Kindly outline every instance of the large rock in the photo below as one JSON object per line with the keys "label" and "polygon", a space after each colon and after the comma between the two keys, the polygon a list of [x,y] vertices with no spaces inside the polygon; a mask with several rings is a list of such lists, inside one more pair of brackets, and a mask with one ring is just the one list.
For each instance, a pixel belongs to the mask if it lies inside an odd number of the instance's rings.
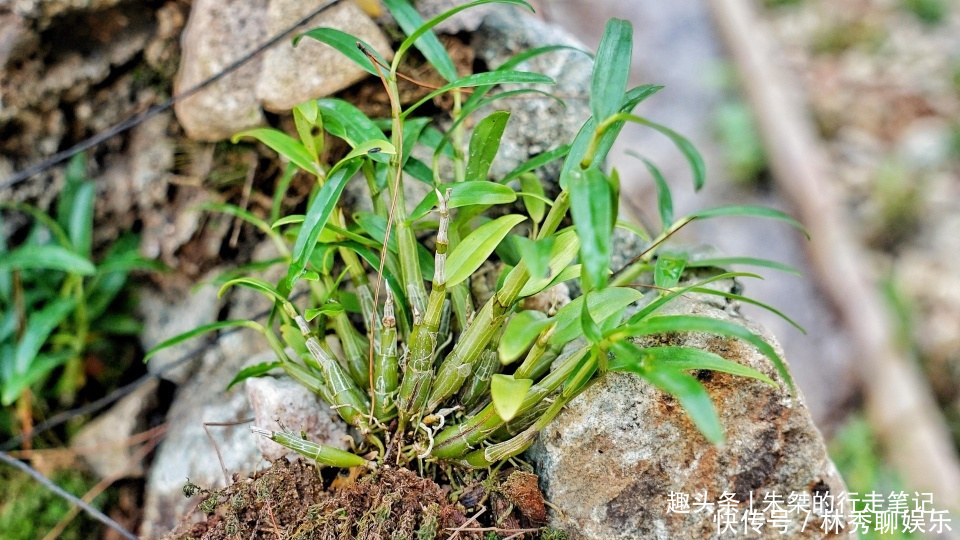
{"label": "large rock", "polygon": [[[265,53],[263,66],[255,93],[265,109],[274,112],[287,112],[297,104],[313,98],[329,95],[346,88],[366,77],[368,73],[335,49],[312,39],[304,39],[294,48],[289,40],[285,40]],[[307,23],[297,33],[321,26],[336,28],[363,40],[390,61],[393,55],[388,39],[376,24],[353,1],[344,1]],[[278,33],[296,21],[306,16],[317,7],[315,3],[292,0],[272,0],[267,15],[267,27],[269,36]]]}
{"label": "large rock", "polygon": [[[188,136],[197,140],[214,141],[226,139],[239,131],[264,124],[262,106],[274,112],[286,111],[302,101],[331,94],[348,87],[367,74],[330,47],[308,39],[293,50],[290,37],[283,40],[232,73],[176,105],[175,111]],[[196,0],[193,5],[182,39],[182,58],[175,85],[175,93],[181,93],[221,71],[321,5],[317,2],[299,2],[292,0]],[[388,59],[392,55],[387,38],[372,20],[352,2],[342,2],[304,24],[303,31],[323,25],[333,27],[363,39]]]}
{"label": "large rock", "polygon": [[[779,495],[784,509],[792,493],[799,497],[838,497],[846,488],[827,454],[824,443],[800,394],[792,396],[758,381],[712,372],[698,374],[715,404],[727,437],[724,446],[713,446],[698,431],[676,400],[632,374],[612,373],[576,398],[542,433],[529,453],[540,474],[546,498],[556,506],[551,525],[568,531],[572,538],[606,540],[642,538],[718,538],[718,504],[725,493],[737,500],[737,519],[743,516],[752,495],[753,509],[762,511],[768,506],[765,497]],[[708,350],[776,378],[775,367],[757,350],[741,341],[696,333],[683,335],[657,336],[645,340],[641,345],[682,345]],[[734,307],[700,298],[671,305],[665,313],[695,314],[743,324],[782,352],[775,339],[765,330],[741,317]],[[819,538],[825,536],[820,528],[823,517],[813,512],[802,533],[805,514],[789,514],[785,538]],[[687,494],[692,510],[688,513],[670,512],[671,500],[678,494]],[[761,535],[751,531],[748,537],[780,538],[780,530],[772,528],[770,510]],[[711,510],[696,512],[696,495],[706,493],[705,501],[715,503]],[[735,522],[743,535],[744,522]]]}

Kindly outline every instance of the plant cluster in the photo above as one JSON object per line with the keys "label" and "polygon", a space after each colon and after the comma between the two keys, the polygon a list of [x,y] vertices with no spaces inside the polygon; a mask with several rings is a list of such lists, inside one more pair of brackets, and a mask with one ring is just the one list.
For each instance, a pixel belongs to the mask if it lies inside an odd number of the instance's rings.
{"label": "plant cluster", "polygon": [[[610,20],[596,55],[589,100],[592,115],[572,142],[538,155],[501,178],[489,177],[510,114],[499,110],[479,119],[466,142],[464,120],[504,99],[535,93],[537,99],[555,99],[536,87],[554,83],[545,75],[517,70],[527,59],[568,47],[544,47],[523,52],[492,71],[460,77],[431,28],[461,10],[496,0],[481,0],[457,7],[424,23],[407,0],[384,1],[407,36],[389,63],[357,38],[331,28],[318,28],[303,35],[334,47],[383,82],[391,104],[390,119],[370,119],[345,100],[330,98],[309,101],[292,110],[298,139],[272,128],[253,129],[235,137],[259,140],[317,180],[304,215],[273,216],[270,222],[228,204],[207,207],[246,219],[272,240],[281,256],[255,265],[257,269],[276,264],[287,268],[278,284],[230,273],[220,292],[239,285],[261,291],[276,304],[268,325],[249,320],[219,321],[160,343],[155,351],[219,328],[244,327],[263,333],[277,360],[243,369],[233,383],[280,369],[313,390],[364,436],[356,454],[316,444],[294,433],[255,430],[328,466],[355,467],[386,461],[421,467],[444,461],[478,469],[496,465],[527,449],[539,431],[572,399],[608,371],[630,371],[677,398],[709,441],[723,441],[722,427],[703,385],[686,371],[709,369],[777,383],[755,370],[699,349],[665,346],[641,348],[631,338],[667,332],[701,331],[745,340],[773,361],[788,385],[790,376],[772,346],[737,324],[696,316],[659,314],[660,307],[689,292],[716,294],[737,300],[752,300],[706,287],[711,281],[756,275],[719,269],[736,264],[782,267],[773,262],[741,258],[698,260],[660,253],[663,245],[678,229],[695,220],[744,215],[776,219],[800,227],[791,217],[773,210],[739,206],[715,208],[675,219],[668,183],[652,163],[643,161],[656,182],[662,229],[650,232],[618,219],[619,175],[601,167],[620,130],[628,122],[644,125],[669,137],[690,162],[697,189],[704,183],[703,159],[686,138],[631,112],[661,88],[651,84],[627,89],[633,30],[627,21]],[[448,83],[407,107],[402,108],[397,89],[400,62],[414,46]],[[584,293],[551,315],[522,308],[525,299],[567,281],[576,281]],[[641,237],[649,247],[628,265],[611,273],[611,236],[617,226]],[[495,253],[502,267],[492,298],[475,306],[468,282]],[[374,211],[347,214],[337,205],[346,183],[356,176],[367,183]],[[443,132],[431,118],[414,115],[430,99],[449,92],[454,97],[450,128]],[[548,197],[536,173],[554,160],[563,160],[559,195]],[[332,165],[323,163],[325,134],[345,141],[352,150]],[[432,191],[408,213],[403,183],[412,181],[426,183]],[[683,270],[694,267],[718,268],[709,278],[681,285]],[[275,196],[281,199],[292,172],[285,177]],[[653,276],[644,287],[634,285],[643,276]],[[500,1],[528,8],[521,0]],[[500,84],[514,89],[491,92]],[[486,215],[495,206],[499,217]]]}
{"label": "plant cluster", "polygon": [[93,260],[93,223],[96,189],[93,181],[86,178],[84,155],[78,155],[67,167],[64,187],[57,199],[54,215],[49,215],[37,207],[21,203],[1,202],[0,210],[23,212],[32,218],[33,223],[16,246],[7,246],[8,239],[0,236],[0,404],[6,407],[20,400],[22,414],[29,414],[31,389],[40,393],[52,390],[63,403],[70,403],[85,382],[84,360],[92,350],[106,346],[112,336],[139,334],[140,322],[121,310],[112,309],[131,272],[140,269],[158,269],[163,266],[138,256],[139,241],[135,234],[117,238],[97,264]]}

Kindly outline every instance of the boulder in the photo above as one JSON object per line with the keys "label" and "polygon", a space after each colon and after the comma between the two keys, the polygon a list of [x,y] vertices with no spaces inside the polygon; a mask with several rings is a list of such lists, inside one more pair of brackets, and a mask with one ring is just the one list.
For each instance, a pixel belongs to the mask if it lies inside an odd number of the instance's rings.
{"label": "boulder", "polygon": [[[239,132],[265,123],[262,107],[274,112],[287,112],[297,103],[337,92],[357,82],[368,74],[331,47],[309,39],[292,49],[292,35],[276,44],[233,72],[175,106],[176,116],[189,137],[206,142],[226,139]],[[182,93],[216,74],[319,7],[319,3],[288,0],[196,0],[193,5],[182,39],[182,57],[175,84],[175,93]],[[392,56],[388,40],[376,24],[354,2],[341,2],[302,25],[303,31],[322,26],[334,27],[362,39],[388,59]]]}
{"label": "boulder", "polygon": [[[824,442],[798,390],[794,395],[755,380],[707,371],[697,374],[716,406],[727,439],[722,446],[713,446],[699,432],[676,400],[631,373],[611,373],[572,401],[541,434],[528,454],[541,478],[545,496],[555,507],[550,525],[569,531],[571,538],[606,540],[642,538],[716,538],[733,511],[738,520],[751,508],[759,513],[747,517],[767,521],[760,531],[748,530],[746,537],[781,538],[781,529],[771,526],[775,517],[782,518],[786,538],[820,538],[828,535],[820,527],[832,524],[825,511],[814,510],[814,499],[834,502],[833,514],[845,515],[848,508],[840,496],[846,488],[825,448]],[[740,341],[698,333],[650,337],[638,342],[642,347],[665,344],[690,346],[710,351],[779,379],[771,362],[753,347]],[[740,316],[735,305],[701,297],[669,305],[663,313],[701,315],[742,324],[765,339],[782,355],[780,346],[769,332]],[[773,500],[786,510],[791,499],[808,502],[809,520],[803,510],[775,516]],[[744,534],[745,521],[736,521],[733,528]]]}
{"label": "boulder", "polygon": [[[368,76],[368,73],[335,49],[308,37],[293,47],[290,39],[284,40],[266,52],[255,94],[266,110],[273,112],[287,112],[296,105],[307,100],[333,94],[350,86]],[[387,37],[355,2],[342,2],[308,22],[297,33],[322,26],[335,28],[363,40],[389,61],[394,56]],[[297,0],[271,0],[267,15],[267,32],[271,36],[282,31],[287,27],[316,9],[316,4]]]}

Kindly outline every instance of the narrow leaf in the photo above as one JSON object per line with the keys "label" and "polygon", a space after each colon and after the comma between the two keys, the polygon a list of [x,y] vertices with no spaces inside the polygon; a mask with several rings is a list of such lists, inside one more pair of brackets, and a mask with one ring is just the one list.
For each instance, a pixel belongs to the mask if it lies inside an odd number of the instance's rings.
{"label": "narrow leaf", "polygon": [[563,344],[571,341],[581,334],[581,325],[580,320],[585,297],[587,305],[593,320],[602,322],[619,313],[631,304],[641,299],[644,295],[635,289],[623,287],[610,287],[575,299],[559,310],[552,319],[557,326],[550,340],[551,344]]}
{"label": "narrow leaf", "polygon": [[538,240],[534,240],[524,237],[515,237],[518,249],[526,263],[531,278],[536,279],[548,277],[551,254],[556,241],[556,237],[549,237]]}
{"label": "narrow leaf", "polygon": [[672,198],[669,186],[666,181],[661,172],[651,161],[631,151],[627,151],[628,154],[638,158],[642,161],[653,178],[656,185],[659,215],[661,220],[662,230],[666,230],[673,222],[674,218]]}
{"label": "narrow leaf", "polygon": [[553,79],[541,74],[517,71],[494,71],[472,74],[459,79],[431,92],[405,110],[401,116],[405,118],[417,108],[437,96],[457,88],[462,88],[502,84],[556,84]]}
{"label": "narrow leaf", "polygon": [[632,58],[632,26],[628,21],[613,18],[608,21],[599,45],[591,80],[590,107],[594,118],[601,121],[617,112],[624,96]]}
{"label": "narrow leaf", "polygon": [[28,245],[0,255],[0,270],[13,269],[45,269],[58,270],[81,275],[93,275],[96,271],[95,266],[86,258],[62,247],[57,245]]}
{"label": "narrow leaf", "polygon": [[[545,197],[545,192],[542,184],[539,178],[533,173],[523,173],[520,177],[521,190],[526,193],[537,195]],[[524,197],[523,200],[527,212],[533,221],[538,224],[544,219],[546,211],[546,205],[543,201],[533,197]]]}
{"label": "narrow leaf", "polygon": [[[507,186],[487,181],[466,181],[452,184],[445,184],[439,187],[442,191],[451,190],[450,199],[448,203],[448,208],[458,208],[473,205],[485,205],[506,204],[514,202],[517,197],[516,192]],[[423,217],[438,206],[437,192],[435,190],[428,193],[411,213],[409,219],[413,221]]]}
{"label": "narrow leaf", "polygon": [[665,289],[670,289],[676,286],[682,276],[686,263],[685,258],[660,255],[657,260],[654,270],[654,282],[656,286]]}
{"label": "narrow leaf", "polygon": [[714,258],[706,258],[693,261],[688,261],[687,266],[690,268],[695,268],[712,267],[725,268],[732,265],[740,265],[762,267],[774,269],[798,276],[802,276],[801,272],[785,264],[770,260],[761,258],[745,257],[718,257]]}
{"label": "narrow leaf", "polygon": [[576,257],[580,246],[580,241],[576,231],[570,230],[557,236],[549,258],[547,275],[541,278],[531,277],[521,290],[520,297],[527,297],[542,291],[554,281],[554,276],[564,271]]}
{"label": "narrow leaf", "polygon": [[525,220],[525,217],[516,215],[507,215],[489,222],[479,227],[461,240],[448,257],[446,263],[447,276],[446,284],[448,288],[456,285],[464,281],[478,269],[510,231],[514,227]]}
{"label": "narrow leaf", "polygon": [[570,211],[580,239],[581,262],[591,287],[600,289],[605,285],[610,263],[610,240],[612,232],[613,215],[610,203],[610,186],[604,174],[598,168],[592,167],[586,170],[576,170],[571,174],[568,186],[570,191]]}
{"label": "narrow leaf", "polygon": [[737,205],[720,207],[703,210],[693,213],[690,217],[701,219],[732,216],[767,218],[782,221],[798,229],[809,239],[810,235],[804,226],[791,216],[778,210],[756,206],[748,205]]}
{"label": "narrow leaf", "polygon": [[226,320],[205,324],[166,340],[157,345],[144,355],[144,362],[146,362],[154,355],[158,352],[167,348],[174,346],[206,333],[228,328],[242,327],[254,329],[259,331],[263,331],[263,326],[253,321],[247,320]]}
{"label": "narrow leaf", "polygon": [[235,385],[250,378],[259,377],[266,375],[271,371],[282,366],[282,362],[278,361],[272,362],[264,362],[249,366],[243,369],[230,381],[225,390],[229,390]]}
{"label": "narrow leaf", "polygon": [[323,174],[303,144],[283,132],[273,128],[257,128],[236,133],[231,140],[234,144],[244,137],[250,137],[264,144],[302,169],[319,177]]}
{"label": "narrow leaf", "polygon": [[541,153],[520,165],[505,176],[500,182],[505,184],[515,178],[520,177],[525,173],[536,170],[552,162],[565,156],[570,151],[571,145],[563,145],[554,149]]}
{"label": "narrow leaf", "polygon": [[[306,32],[295,37],[293,41],[294,48],[298,45],[301,39],[305,37],[311,38],[331,46],[370,74],[377,76],[378,72],[369,58],[358,48],[357,43],[362,43],[371,54],[384,65],[389,65],[383,57],[369,44],[354,36],[333,28],[321,27]],[[387,68],[381,67],[379,72],[386,73]]]}
{"label": "narrow leaf", "polygon": [[472,133],[469,145],[468,159],[466,168],[465,181],[486,181],[489,170],[499,148],[501,139],[510,115],[508,111],[497,111],[482,119],[477,125]]}
{"label": "narrow leaf", "polygon": [[628,341],[621,341],[613,349],[616,359],[610,366],[611,371],[629,371],[636,372],[640,369],[647,368],[654,368],[661,364],[677,370],[707,370],[725,373],[759,380],[776,388],[780,388],[771,378],[752,368],[724,358],[716,354],[692,347],[670,346],[642,348]]}
{"label": "narrow leaf", "polygon": [[712,444],[721,444],[724,440],[723,429],[711,399],[702,385],[696,378],[681,371],[667,368],[644,370],[640,375],[660,389],[676,397],[695,425]]}

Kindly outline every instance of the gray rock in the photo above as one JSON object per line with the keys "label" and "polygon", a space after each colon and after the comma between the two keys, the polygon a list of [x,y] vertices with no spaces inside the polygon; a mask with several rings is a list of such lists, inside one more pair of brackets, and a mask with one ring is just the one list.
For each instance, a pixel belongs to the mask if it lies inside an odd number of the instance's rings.
{"label": "gray rock", "polygon": [[[298,433],[303,432],[310,441],[347,450],[349,449],[349,436],[346,425],[334,411],[329,408],[320,398],[298,382],[287,376],[248,379],[245,383],[245,390],[256,419],[255,425],[273,431],[279,431],[285,428]],[[264,458],[272,462],[284,457],[291,461],[302,458],[301,455],[263,437],[257,437],[257,444]]]}
{"label": "gray rock", "polygon": [[[285,40],[265,53],[262,68],[256,90],[256,95],[265,109],[274,112],[287,112],[296,105],[307,100],[332,94],[348,87],[368,76],[367,72],[333,48],[312,39],[305,39],[294,48],[289,40]],[[342,2],[303,25],[302,32],[321,26],[336,28],[366,42],[389,61],[393,55],[388,38],[372,20],[353,2]],[[307,15],[318,6],[314,3],[291,0],[271,0],[267,15],[267,35],[274,35]]]}
{"label": "gray rock", "polygon": [[[262,348],[259,337],[241,332],[224,337],[203,356],[203,368],[180,387],[168,414],[168,426],[166,438],[160,446],[148,475],[145,490],[141,536],[151,538],[161,537],[175,527],[195,502],[183,496],[182,488],[187,479],[209,490],[224,487],[233,473],[248,474],[265,465],[254,435],[248,430],[253,413],[243,390],[238,385],[226,391],[226,386],[244,365],[270,360],[267,356],[250,355]],[[226,423],[243,422],[233,426],[205,426],[205,423]],[[221,469],[220,458],[224,461]]]}
{"label": "gray rock", "polygon": [[[434,27],[437,32],[447,34],[454,34],[462,32],[474,32],[479,28],[485,16],[496,10],[505,8],[494,4],[488,4],[467,9],[451,17]],[[468,3],[471,0],[416,0],[415,5],[424,20],[428,20],[455,7]]]}
{"label": "gray rock", "polygon": [[[529,453],[541,477],[545,498],[557,506],[550,524],[568,531],[572,538],[610,540],[640,538],[717,538],[716,510],[673,514],[669,510],[670,493],[686,493],[691,506],[705,490],[707,502],[717,503],[724,492],[735,494],[741,518],[752,494],[755,509],[764,511],[766,494],[780,494],[784,509],[790,493],[840,495],[846,488],[828,456],[822,439],[800,394],[795,397],[757,381],[713,372],[701,378],[718,410],[726,434],[726,445],[714,447],[700,434],[676,401],[633,374],[612,373],[578,397],[543,431]],[[716,353],[775,377],[773,364],[752,347],[742,342],[701,334],[679,336],[656,336],[645,340],[641,345],[669,344],[691,346]],[[743,324],[781,351],[774,338],[765,330],[742,318],[732,306],[698,300],[671,305],[669,312],[695,314]],[[812,513],[805,532],[799,531],[805,518],[795,513],[789,516],[786,538],[817,538],[825,536],[820,528],[822,517]],[[771,528],[769,511],[762,538],[781,537],[779,530]]]}
{"label": "gray rock", "polygon": [[[221,71],[229,65],[254,49],[267,39],[267,21],[265,16],[269,0],[197,0],[193,4],[186,27],[181,37],[182,57],[174,88],[177,95]],[[239,131],[257,126],[265,121],[255,92],[263,57],[253,60],[196,94],[178,103],[175,107],[177,117],[189,137],[197,140],[212,141],[225,139]]]}
{"label": "gray rock", "polygon": [[[541,73],[552,78],[558,83],[554,86],[544,86],[540,89],[565,97],[566,107],[551,98],[534,96],[521,99],[500,100],[478,114],[477,119],[496,110],[507,110],[512,114],[504,134],[498,154],[491,168],[491,176],[501,177],[532,157],[572,141],[590,114],[587,101],[575,97],[585,95],[589,88],[593,62],[587,55],[574,51],[562,50],[541,55],[519,65],[516,69]],[[519,9],[497,9],[487,16],[472,37],[471,44],[478,57],[494,68],[521,52],[536,47],[559,44],[585,49],[586,47],[561,28],[544,22]],[[556,195],[561,162],[560,159],[543,169],[541,178],[547,185],[547,192]],[[504,85],[504,89],[512,89],[511,85]]]}
{"label": "gray rock", "polygon": [[100,478],[141,478],[144,473],[143,460],[135,460],[134,456],[140,449],[141,445],[131,445],[125,441],[146,428],[146,413],[156,407],[158,381],[153,378],[119,401],[107,411],[85,425],[81,429],[71,442],[72,448],[99,447],[99,451],[79,453],[87,464]]}
{"label": "gray rock", "polygon": [[[216,320],[219,309],[218,291],[216,286],[206,284],[194,292],[175,299],[167,298],[161,293],[147,289],[142,291],[138,309],[144,321],[144,331],[141,336],[141,341],[145,350],[149,350],[163,341],[172,337]],[[198,342],[190,341],[160,351],[150,359],[147,365],[151,373],[158,373],[199,346]],[[198,366],[198,361],[189,361],[163,372],[162,377],[178,384],[184,384]]]}

